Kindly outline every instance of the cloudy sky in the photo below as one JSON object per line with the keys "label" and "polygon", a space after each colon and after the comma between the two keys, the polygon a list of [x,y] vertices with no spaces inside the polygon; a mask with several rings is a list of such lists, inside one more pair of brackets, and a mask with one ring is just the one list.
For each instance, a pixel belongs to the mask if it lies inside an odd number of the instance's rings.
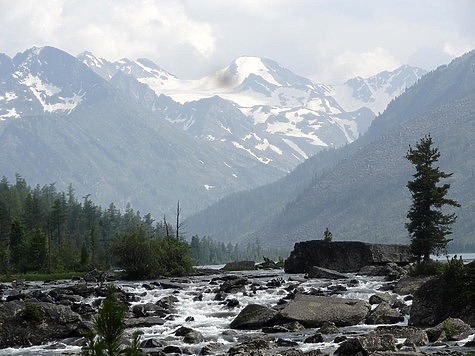
{"label": "cloudy sky", "polygon": [[134,59],[146,56],[161,67],[182,78],[199,78],[225,66],[238,56],[247,55],[271,58],[296,73],[326,84],[336,84],[356,75],[367,76],[405,64],[415,65],[429,70],[475,48],[475,0],[243,0],[17,0],[0,0],[0,51],[10,56],[34,46],[54,46],[76,55],[86,50],[109,60],[117,60],[123,57]]}

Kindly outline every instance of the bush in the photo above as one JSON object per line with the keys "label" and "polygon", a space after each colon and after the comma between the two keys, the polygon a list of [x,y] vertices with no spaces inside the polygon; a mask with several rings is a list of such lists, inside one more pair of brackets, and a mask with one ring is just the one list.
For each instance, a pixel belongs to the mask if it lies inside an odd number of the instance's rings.
{"label": "bush", "polygon": [[190,246],[184,240],[173,237],[165,237],[159,238],[147,237],[145,232],[142,228],[138,228],[118,237],[113,244],[113,253],[116,259],[117,265],[124,270],[128,278],[133,279],[142,279],[155,278],[161,276],[180,276],[185,275],[191,272],[193,267],[192,260],[189,255]]}
{"label": "bush", "polygon": [[444,263],[438,261],[428,260],[424,260],[417,263],[412,266],[409,272],[409,276],[415,277],[432,276],[441,275],[444,268]]}
{"label": "bush", "polygon": [[25,308],[23,311],[23,316],[26,321],[33,323],[40,323],[43,319],[43,312],[37,304],[26,304]]}

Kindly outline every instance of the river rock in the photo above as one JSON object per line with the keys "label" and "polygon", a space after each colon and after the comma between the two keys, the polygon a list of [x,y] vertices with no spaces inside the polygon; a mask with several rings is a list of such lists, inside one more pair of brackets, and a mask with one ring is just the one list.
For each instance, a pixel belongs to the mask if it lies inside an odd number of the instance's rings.
{"label": "river rock", "polygon": [[258,304],[249,304],[241,311],[231,323],[230,326],[233,329],[258,329],[266,326],[270,326],[274,324],[278,315],[278,311]]}
{"label": "river rock", "polygon": [[256,265],[254,261],[237,261],[235,262],[231,262],[226,264],[222,269],[222,270],[227,271],[237,271],[254,270],[256,269]]}
{"label": "river rock", "polygon": [[463,303],[452,299],[448,302],[446,295],[447,291],[444,280],[438,277],[429,280],[425,283],[415,292],[413,301],[410,312],[409,325],[430,327],[438,324],[450,317],[462,319],[465,322],[472,326],[475,326],[475,299],[472,298]]}
{"label": "river rock", "polygon": [[350,278],[346,275],[342,273],[336,271],[321,267],[317,266],[312,266],[308,272],[307,275],[308,278],[313,278],[334,279],[347,279]]}
{"label": "river rock", "polygon": [[67,306],[41,302],[34,302],[13,301],[0,304],[0,318],[2,322],[0,330],[0,348],[20,346],[27,346],[40,344],[51,340],[64,338],[74,336],[82,336],[87,329],[79,314],[75,313]]}
{"label": "river rock", "polygon": [[369,313],[365,319],[365,323],[370,325],[381,324],[395,324],[399,322],[404,321],[404,317],[401,314],[399,310],[391,308],[390,303],[384,301],[378,304],[376,308]]}
{"label": "river rock", "polygon": [[430,342],[445,341],[458,341],[466,338],[473,333],[471,326],[460,319],[454,318],[447,318],[447,319],[435,326],[426,330],[427,335]]}
{"label": "river rock", "polygon": [[391,262],[401,265],[409,264],[412,260],[412,256],[408,245],[380,244],[374,244],[356,241],[341,241],[329,242],[321,240],[304,241],[296,243],[292,252],[285,262],[284,270],[288,273],[305,273],[309,271],[313,265],[342,272],[357,272],[363,267],[369,265],[383,265]]}
{"label": "river rock", "polygon": [[349,339],[343,342],[335,352],[334,355],[341,356],[368,355],[378,351],[396,351],[396,338],[390,334],[386,334],[380,335],[372,332],[368,333],[368,334]]}
{"label": "river rock", "polygon": [[337,326],[341,326],[356,325],[364,319],[371,308],[369,303],[361,300],[331,297],[297,294],[294,299],[287,304],[279,313],[284,319],[289,320],[298,321],[307,327],[320,327],[326,322],[332,322]]}
{"label": "river rock", "polygon": [[261,351],[266,350],[270,348],[270,344],[268,340],[261,338],[255,338],[253,340],[241,343],[233,347],[228,350],[228,355],[262,355]]}
{"label": "river rock", "polygon": [[413,294],[424,284],[429,280],[434,277],[414,277],[406,275],[397,281],[394,285],[393,292],[402,295],[406,295]]}

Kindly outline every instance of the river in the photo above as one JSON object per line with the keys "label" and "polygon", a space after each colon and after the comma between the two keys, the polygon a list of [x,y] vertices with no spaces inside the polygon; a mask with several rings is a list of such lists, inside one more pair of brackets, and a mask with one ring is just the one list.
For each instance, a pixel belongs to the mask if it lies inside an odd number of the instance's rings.
{"label": "river", "polygon": [[[139,295],[139,300],[131,304],[146,303],[154,303],[164,297],[174,295],[178,300],[175,305],[176,313],[174,318],[169,318],[164,324],[140,329],[143,333],[142,340],[155,339],[161,343],[177,346],[194,354],[199,354],[202,348],[211,343],[216,343],[215,354],[224,354],[234,345],[246,335],[253,335],[257,331],[230,330],[229,324],[245,306],[251,303],[269,306],[274,306],[287,294],[286,290],[289,286],[298,284],[303,292],[321,291],[328,293],[344,283],[345,288],[339,288],[338,297],[361,299],[367,301],[371,295],[381,291],[389,282],[384,281],[383,277],[372,277],[350,274],[350,279],[356,279],[360,283],[346,284],[340,280],[335,281],[320,279],[305,279],[302,274],[287,274],[280,270],[262,270],[231,273],[245,276],[256,288],[228,296],[239,300],[239,306],[231,309],[219,301],[215,300],[215,293],[211,290],[218,285],[212,281],[223,274],[217,270],[216,275],[196,276],[179,280],[172,280],[180,289],[149,288],[150,281],[135,282],[117,281],[116,285],[126,291]],[[62,340],[55,343],[19,349],[11,348],[0,350],[0,355],[80,355],[80,346],[74,346],[73,340]],[[281,333],[273,336],[298,342],[296,348],[304,351],[319,349],[325,353],[331,354],[339,345],[333,342],[335,335],[325,336],[324,342],[309,344],[302,341],[307,337],[315,334],[316,329],[308,328],[299,332]],[[198,344],[183,344],[183,338],[173,334],[182,325],[200,332],[206,341]],[[377,326],[361,324],[355,326],[339,328],[341,334],[365,333]],[[279,287],[265,287],[269,281],[283,282]],[[30,284],[31,288],[48,288],[48,285]],[[453,348],[461,345],[473,337],[473,335],[466,340],[452,344]],[[397,297],[409,306],[412,300],[404,300],[404,296]],[[408,316],[398,325],[407,325]],[[126,331],[131,334],[133,328]],[[197,298],[201,294],[202,299]]]}

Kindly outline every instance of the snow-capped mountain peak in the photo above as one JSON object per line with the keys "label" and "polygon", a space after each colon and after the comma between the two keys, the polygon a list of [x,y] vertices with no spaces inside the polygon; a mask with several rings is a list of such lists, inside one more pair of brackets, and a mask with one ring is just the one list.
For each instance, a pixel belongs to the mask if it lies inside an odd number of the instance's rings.
{"label": "snow-capped mountain peak", "polygon": [[53,47],[47,46],[43,47],[34,47],[17,54],[11,59],[4,54],[0,66],[0,118],[3,122],[8,119],[47,114],[69,114],[88,98],[89,93],[91,97],[98,96],[88,92],[90,88],[97,93],[97,89],[92,89],[99,79],[87,66],[81,66],[77,59],[65,52]]}
{"label": "snow-capped mountain peak", "polygon": [[375,113],[382,112],[393,98],[401,94],[427,72],[423,69],[406,65],[404,65],[392,71],[384,71],[367,78],[357,77],[350,79],[343,84],[334,86],[333,96],[348,110],[353,110],[365,106],[369,108]]}

